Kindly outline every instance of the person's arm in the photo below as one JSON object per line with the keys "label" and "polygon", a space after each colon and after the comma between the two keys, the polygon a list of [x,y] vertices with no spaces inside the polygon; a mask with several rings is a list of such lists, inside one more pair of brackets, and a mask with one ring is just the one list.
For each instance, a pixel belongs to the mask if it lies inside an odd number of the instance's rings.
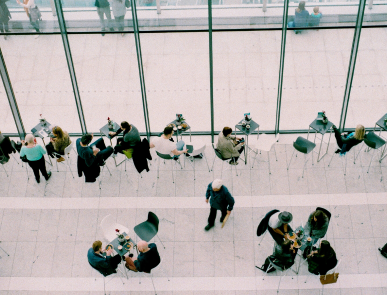
{"label": "person's arm", "polygon": [[233,209],[234,203],[235,205],[235,201],[234,199],[228,191],[226,194],[226,198],[228,205],[227,210],[227,214],[230,214]]}
{"label": "person's arm", "polygon": [[187,149],[181,150],[183,151],[177,151],[179,150],[175,149],[171,151],[173,152],[172,153],[175,155],[180,155],[184,153],[187,153],[189,151]]}
{"label": "person's arm", "polygon": [[122,129],[120,128],[115,132],[109,132],[110,137],[112,138],[122,132]]}
{"label": "person's arm", "polygon": [[241,143],[235,146],[233,145],[232,141],[229,140],[227,144],[226,146],[225,144],[225,150],[226,150],[231,153],[232,156],[234,157],[238,157],[240,156],[239,151],[239,150],[243,144],[244,143]]}
{"label": "person's arm", "polygon": [[206,203],[208,203],[208,201],[211,195],[211,187],[212,183],[210,183],[207,188],[206,195]]}
{"label": "person's arm", "polygon": [[35,6],[34,1],[35,0],[29,0],[27,4],[24,4],[22,3],[18,0],[16,0],[19,5],[26,8],[34,7]]}
{"label": "person's arm", "polygon": [[84,153],[83,155],[87,166],[89,167],[93,165],[95,158],[95,154],[93,153],[97,152],[97,154],[99,150],[93,151],[89,146],[88,148]]}
{"label": "person's arm", "polygon": [[26,155],[25,153],[25,149],[26,149],[23,145],[20,152],[20,157],[22,157]]}
{"label": "person's arm", "polygon": [[324,237],[328,229],[329,223],[329,221],[326,221],[320,229],[317,229],[313,230],[313,236],[317,238],[321,238]]}

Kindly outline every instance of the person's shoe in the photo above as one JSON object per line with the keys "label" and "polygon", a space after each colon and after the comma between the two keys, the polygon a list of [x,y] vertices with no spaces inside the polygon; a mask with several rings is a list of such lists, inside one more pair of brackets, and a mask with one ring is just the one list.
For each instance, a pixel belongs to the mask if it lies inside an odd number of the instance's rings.
{"label": "person's shoe", "polygon": [[190,157],[190,154],[186,153],[185,154],[186,157]]}
{"label": "person's shoe", "polygon": [[238,165],[238,162],[234,161],[230,161],[229,164],[232,165]]}
{"label": "person's shoe", "polygon": [[61,157],[58,159],[57,160],[58,163],[65,161],[65,158]]}
{"label": "person's shoe", "polygon": [[334,130],[338,130],[337,129],[336,125],[332,125],[332,129]]}
{"label": "person's shoe", "polygon": [[225,217],[222,216],[220,219],[221,224],[222,223]]}
{"label": "person's shoe", "polygon": [[40,183],[40,179],[36,179],[37,183],[39,184]]}
{"label": "person's shoe", "polygon": [[210,230],[214,225],[212,225],[208,224],[205,228],[206,231]]}
{"label": "person's shoe", "polygon": [[341,149],[338,149],[334,152],[337,154],[341,152]]}
{"label": "person's shoe", "polygon": [[52,175],[52,172],[50,171],[46,174],[48,174],[48,178],[45,180],[48,181]]}
{"label": "person's shoe", "polygon": [[387,258],[387,253],[385,252],[380,248],[377,249],[380,251],[381,255],[382,255]]}
{"label": "person's shoe", "polygon": [[105,32],[103,30],[101,34],[103,36],[105,36]]}
{"label": "person's shoe", "polygon": [[256,266],[256,268],[260,269],[261,271],[266,272],[266,271],[263,266],[261,267]]}
{"label": "person's shoe", "polygon": [[126,257],[125,256],[121,256],[122,261],[125,261],[126,259]]}

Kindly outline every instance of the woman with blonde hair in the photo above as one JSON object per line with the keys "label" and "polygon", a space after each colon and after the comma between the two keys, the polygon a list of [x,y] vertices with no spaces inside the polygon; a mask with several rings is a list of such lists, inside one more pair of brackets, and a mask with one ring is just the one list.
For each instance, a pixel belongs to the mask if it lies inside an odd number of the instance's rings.
{"label": "woman with blonde hair", "polygon": [[54,158],[54,153],[56,153],[57,161],[57,162],[61,162],[65,160],[64,158],[59,155],[64,155],[64,151],[66,147],[68,147],[71,143],[70,137],[69,137],[68,133],[62,130],[59,126],[55,126],[52,130],[52,138],[50,135],[50,142],[46,147],[47,152],[50,157]]}
{"label": "woman with blonde hair", "polygon": [[20,152],[20,157],[26,156],[29,165],[32,169],[34,173],[37,183],[40,183],[40,177],[39,170],[47,181],[51,176],[51,172],[47,172],[45,165],[44,155],[46,152],[41,145],[36,144],[36,140],[32,134],[27,134],[25,140],[21,141],[23,145]]}
{"label": "woman with blonde hair", "polygon": [[359,124],[356,128],[355,130],[356,131],[346,135],[341,135],[336,126],[334,124],[332,127],[334,131],[336,140],[339,147],[339,149],[334,153],[339,153],[344,154],[349,151],[352,147],[360,143],[364,140],[365,133],[365,129],[364,126]]}

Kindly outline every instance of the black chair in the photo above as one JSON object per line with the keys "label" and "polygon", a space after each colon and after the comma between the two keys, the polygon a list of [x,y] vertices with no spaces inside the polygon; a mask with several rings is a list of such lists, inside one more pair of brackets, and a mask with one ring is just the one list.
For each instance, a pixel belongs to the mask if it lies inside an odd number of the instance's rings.
{"label": "black chair", "polygon": [[[224,161],[227,161],[231,159],[229,158],[227,159],[223,158],[223,157],[218,149],[215,148],[213,143],[212,142],[212,146],[216,156],[214,158],[213,165],[211,170],[213,171],[213,169],[215,161],[216,157],[221,160],[222,160],[221,177],[222,179],[223,165]],[[236,174],[237,177],[238,175],[237,169],[235,165],[231,165],[231,172],[232,170],[232,166],[235,166]],[[234,164],[236,162],[234,158],[233,160]]]}
{"label": "black chair", "polygon": [[[306,159],[306,155],[313,151],[313,150],[316,146],[316,144],[302,137],[298,137],[294,143],[293,141],[293,146],[295,149],[293,152],[287,168],[288,171],[294,154],[294,153],[296,150],[304,154],[305,154],[305,162],[303,168],[302,178],[303,178],[305,167],[308,160]],[[312,166],[313,164],[313,152],[312,154]]]}
{"label": "black chair", "polygon": [[[139,224],[134,227],[134,231],[140,239],[149,242],[152,238],[156,236],[158,232],[159,223],[159,219],[158,218],[154,213],[149,211],[147,220]],[[165,250],[165,247],[159,237],[159,239]]]}
{"label": "black chair", "polygon": [[258,245],[260,245],[263,239],[266,234],[268,227],[268,223],[271,216],[280,211],[276,209],[273,210],[269,211],[261,221],[259,225],[258,224],[257,232],[257,236],[261,236],[262,234],[262,237]]}
{"label": "black chair", "polygon": [[[371,157],[370,163],[368,168],[367,173],[369,172],[370,167],[375,151],[386,144],[386,142],[384,139],[377,135],[372,131],[368,132],[370,133],[367,133],[364,139],[364,143],[370,148],[375,150],[374,151]],[[383,158],[383,152],[384,151],[380,150],[381,155],[380,156],[379,162],[380,164]]]}

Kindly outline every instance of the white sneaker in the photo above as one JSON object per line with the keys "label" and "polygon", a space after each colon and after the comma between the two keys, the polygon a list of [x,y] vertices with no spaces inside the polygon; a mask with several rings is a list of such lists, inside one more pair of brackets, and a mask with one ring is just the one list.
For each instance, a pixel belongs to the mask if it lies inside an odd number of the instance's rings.
{"label": "white sneaker", "polygon": [[40,37],[40,35],[36,35],[34,38],[36,39]]}

